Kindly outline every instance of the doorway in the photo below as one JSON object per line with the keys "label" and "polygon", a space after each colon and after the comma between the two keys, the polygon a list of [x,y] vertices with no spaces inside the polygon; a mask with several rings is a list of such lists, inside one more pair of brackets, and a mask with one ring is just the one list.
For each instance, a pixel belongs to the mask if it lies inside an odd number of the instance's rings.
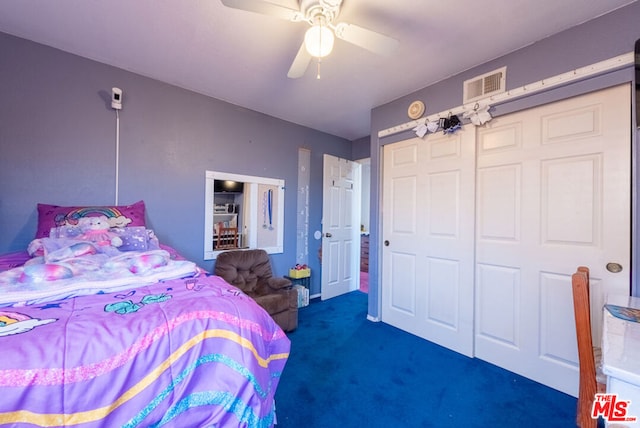
{"label": "doorway", "polygon": [[369,292],[369,244],[370,222],[370,199],[371,177],[371,162],[370,158],[363,158],[355,161],[361,165],[361,203],[360,246],[360,281],[359,290],[365,293]]}
{"label": "doorway", "polygon": [[321,279],[321,295],[322,301],[357,289],[359,285],[360,199],[360,165],[355,162],[330,155],[324,153],[323,160],[323,195]]}

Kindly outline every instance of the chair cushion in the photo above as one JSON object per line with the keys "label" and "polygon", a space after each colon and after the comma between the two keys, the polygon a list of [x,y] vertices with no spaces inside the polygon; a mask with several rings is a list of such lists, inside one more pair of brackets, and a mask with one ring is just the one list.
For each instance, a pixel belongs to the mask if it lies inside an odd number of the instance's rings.
{"label": "chair cushion", "polygon": [[259,305],[263,308],[270,314],[275,314],[289,309],[289,300],[287,295],[282,293],[276,293],[272,294],[268,294],[260,296],[252,296]]}
{"label": "chair cushion", "polygon": [[226,281],[247,293],[266,294],[263,290],[264,285],[272,275],[269,257],[265,251],[261,250],[246,250],[242,251],[232,251],[224,252],[218,255],[215,266],[215,274],[224,278]]}

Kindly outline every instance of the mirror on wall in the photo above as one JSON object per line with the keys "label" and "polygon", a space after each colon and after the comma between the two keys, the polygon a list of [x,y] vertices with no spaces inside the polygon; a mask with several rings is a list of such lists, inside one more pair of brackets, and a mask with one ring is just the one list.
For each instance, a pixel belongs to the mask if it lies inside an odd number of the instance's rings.
{"label": "mirror on wall", "polygon": [[204,260],[215,259],[217,254],[223,251],[235,249],[261,248],[270,253],[283,253],[284,201],[284,180],[211,171],[205,171],[205,211]]}

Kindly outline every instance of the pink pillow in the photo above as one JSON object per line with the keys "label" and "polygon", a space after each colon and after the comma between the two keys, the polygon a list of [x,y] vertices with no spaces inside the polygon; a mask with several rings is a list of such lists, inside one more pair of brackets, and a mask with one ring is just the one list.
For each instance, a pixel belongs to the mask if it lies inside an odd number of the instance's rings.
{"label": "pink pillow", "polygon": [[86,217],[91,217],[103,215],[107,217],[112,228],[113,227],[142,226],[146,227],[145,220],[145,206],[143,201],[139,201],[131,205],[125,206],[89,206],[67,207],[43,204],[38,204],[38,226],[35,239],[49,237],[51,228],[67,225],[76,225],[79,218]]}

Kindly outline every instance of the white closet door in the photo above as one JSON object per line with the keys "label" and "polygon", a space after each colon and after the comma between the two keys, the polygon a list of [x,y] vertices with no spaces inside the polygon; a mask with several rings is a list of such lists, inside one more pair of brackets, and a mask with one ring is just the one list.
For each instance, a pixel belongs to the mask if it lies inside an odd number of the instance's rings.
{"label": "white closet door", "polygon": [[[602,308],[608,293],[630,293],[630,113],[630,85],[623,85],[494,119],[486,125],[475,129],[469,125],[453,136],[431,134],[423,139],[413,139],[383,147],[382,321],[462,353],[475,356],[569,394],[577,395],[578,367],[570,276],[579,264],[591,268],[594,343],[600,343]],[[621,273],[610,273],[605,266],[612,261],[624,267]]]}
{"label": "white closet door", "polygon": [[423,140],[416,138],[384,147],[383,222],[383,252],[382,321],[461,353],[468,355],[473,353],[474,195],[474,137],[473,126],[452,135],[432,134]]}
{"label": "white closet door", "polygon": [[[608,293],[629,293],[630,239],[630,87],[625,85],[497,118],[477,131],[476,258],[476,356],[539,382],[575,396],[578,390],[578,365],[571,288],[571,275],[580,264],[591,268],[592,319],[595,344],[600,342],[602,307]],[[610,261],[623,265],[622,273],[610,273],[605,267]]]}

